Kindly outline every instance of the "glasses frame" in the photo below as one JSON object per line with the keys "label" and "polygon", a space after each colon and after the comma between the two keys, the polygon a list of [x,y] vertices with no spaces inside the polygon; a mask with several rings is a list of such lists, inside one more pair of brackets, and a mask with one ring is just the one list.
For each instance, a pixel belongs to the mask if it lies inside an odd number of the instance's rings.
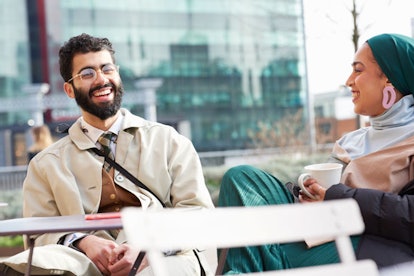
{"label": "glasses frame", "polygon": [[[92,67],[85,68],[80,71],[82,72],[83,70],[88,69],[93,69],[91,70],[95,71],[95,78],[94,76],[93,80],[97,80],[96,79],[98,75],[98,71],[99,72],[105,76],[107,76],[104,72],[103,74],[102,68],[108,65],[113,65],[115,66],[115,70],[118,74],[120,66],[115,64],[109,63],[104,65],[101,68],[97,69],[96,69]],[[77,74],[75,75],[67,81],[69,83],[73,81],[75,79],[79,77],[83,81],[81,72]]]}

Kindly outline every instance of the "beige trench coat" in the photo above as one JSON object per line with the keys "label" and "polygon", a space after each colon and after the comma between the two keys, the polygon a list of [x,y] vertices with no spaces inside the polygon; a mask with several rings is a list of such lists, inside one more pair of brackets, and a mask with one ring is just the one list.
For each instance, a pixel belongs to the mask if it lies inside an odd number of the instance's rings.
{"label": "beige trench coat", "polygon": [[[116,156],[116,161],[151,189],[168,207],[187,208],[214,208],[210,195],[206,187],[199,158],[190,140],[179,134],[171,127],[145,120],[132,114],[124,109],[120,109],[124,116],[124,122],[117,139]],[[69,215],[97,213],[100,202],[102,181],[101,172],[104,159],[88,150],[96,145],[84,134],[79,119],[69,128],[69,134],[35,156],[29,164],[27,175],[23,187],[24,202],[23,209],[24,217]],[[140,201],[143,208],[163,208],[156,198],[148,192],[138,187],[116,171],[114,181],[120,186],[134,194]],[[57,244],[62,237],[68,233],[43,234],[36,239],[36,246],[52,244]],[[96,235],[112,239],[107,231],[97,231]]]}

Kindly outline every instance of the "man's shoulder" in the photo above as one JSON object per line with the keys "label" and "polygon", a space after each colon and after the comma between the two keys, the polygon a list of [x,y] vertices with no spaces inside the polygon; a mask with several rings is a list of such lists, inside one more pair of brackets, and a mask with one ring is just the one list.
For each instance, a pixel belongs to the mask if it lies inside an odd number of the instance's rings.
{"label": "man's shoulder", "polygon": [[69,135],[65,135],[67,136],[62,137],[52,144],[47,148],[46,147],[45,152],[51,152],[62,149],[63,148],[73,145],[71,138],[70,139]]}
{"label": "man's shoulder", "polygon": [[142,129],[150,129],[155,128],[169,131],[174,129],[172,126],[158,122],[151,121],[131,113],[131,112],[125,109],[121,109],[122,113],[124,116],[124,120],[123,129],[135,128],[137,129],[141,128]]}
{"label": "man's shoulder", "polygon": [[36,155],[32,158],[37,160],[38,161],[44,161],[48,158],[58,158],[61,154],[62,150],[66,148],[72,144],[70,139],[69,136],[64,136],[43,150],[36,154]]}

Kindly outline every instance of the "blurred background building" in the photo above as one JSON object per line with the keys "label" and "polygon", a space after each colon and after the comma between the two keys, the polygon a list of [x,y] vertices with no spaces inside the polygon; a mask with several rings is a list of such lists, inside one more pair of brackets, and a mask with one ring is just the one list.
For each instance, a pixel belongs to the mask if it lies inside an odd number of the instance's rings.
{"label": "blurred background building", "polygon": [[[71,37],[83,33],[109,38],[113,42],[126,93],[123,105],[137,115],[172,125],[190,138],[199,152],[267,147],[290,146],[310,143],[308,99],[306,71],[302,0],[130,0],[107,1],[91,0],[1,0],[0,5],[0,54],[2,62],[0,75],[0,166],[26,164],[27,131],[31,125],[46,123],[52,130],[61,123],[71,124],[79,115],[76,103],[64,94],[58,63],[58,51],[61,45]],[[282,118],[287,124],[280,124]]]}
{"label": "blurred background building", "polygon": [[320,93],[313,95],[314,99],[313,108],[314,106],[314,112],[316,140],[316,144],[331,144],[348,132],[354,131],[357,127],[357,119],[356,115],[353,111],[352,94],[348,88],[344,86],[335,91]]}

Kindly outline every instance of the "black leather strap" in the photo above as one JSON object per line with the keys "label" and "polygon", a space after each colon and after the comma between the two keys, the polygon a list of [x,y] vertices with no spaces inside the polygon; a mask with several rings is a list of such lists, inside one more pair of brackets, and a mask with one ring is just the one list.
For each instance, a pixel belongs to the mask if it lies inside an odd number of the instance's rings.
{"label": "black leather strap", "polygon": [[126,177],[132,182],[139,187],[146,190],[152,194],[161,203],[163,207],[167,207],[166,206],[161,199],[144,184],[141,181],[131,174],[119,164],[117,162],[110,158],[97,148],[92,148],[90,149],[98,155],[104,157],[106,162],[107,162],[113,167]]}
{"label": "black leather strap", "polygon": [[135,276],[138,270],[138,269],[142,262],[145,255],[145,252],[141,251],[137,257],[128,275],[129,276]]}
{"label": "black leather strap", "polygon": [[[101,151],[96,148],[91,148],[92,151],[98,155],[104,157],[106,162],[107,162],[136,185],[141,188],[146,190],[152,194],[155,198],[157,198],[164,208],[165,207],[167,206],[161,201],[159,197],[152,192],[149,188],[138,179],[131,174],[125,169],[120,165],[112,159],[110,158]],[[138,270],[138,269],[142,262],[145,255],[145,252],[141,251],[137,257],[137,258],[134,263],[134,264],[129,273],[128,276],[135,276]],[[67,125],[57,126],[56,131],[59,133],[68,133],[69,127],[69,125]]]}
{"label": "black leather strap", "polygon": [[[144,184],[141,181],[131,174],[129,172],[103,152],[96,148],[92,148],[91,150],[95,152],[97,155],[102,156],[105,158],[105,162],[109,163],[109,164],[130,180],[132,182],[139,187],[146,190],[152,194],[161,203],[163,207],[167,207],[154,192],[153,192]],[[134,263],[134,264],[129,273],[128,276],[132,276],[136,275],[138,269],[141,264],[143,259],[145,255],[145,252],[141,251],[137,257],[137,258]]]}

